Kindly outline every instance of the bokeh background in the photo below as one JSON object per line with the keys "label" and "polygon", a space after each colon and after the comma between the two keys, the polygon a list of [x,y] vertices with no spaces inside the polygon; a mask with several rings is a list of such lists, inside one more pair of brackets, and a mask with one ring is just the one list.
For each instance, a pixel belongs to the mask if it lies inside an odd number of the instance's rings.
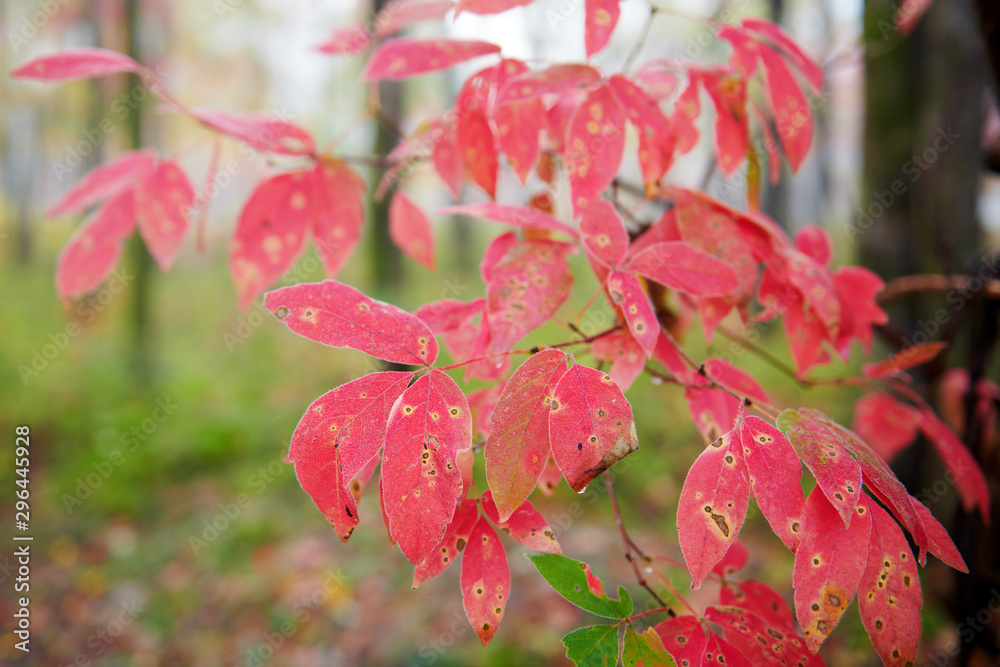
{"label": "bokeh background", "polygon": [[[221,162],[235,161],[240,173],[211,187],[204,253],[190,239],[171,273],[159,274],[137,243],[127,247],[119,278],[79,305],[59,303],[53,281],[56,257],[80,219],[46,219],[42,212],[89,169],[141,142],[177,157],[201,189],[215,139],[188,119],[167,114],[126,76],[54,86],[0,80],[0,435],[0,534],[13,532],[13,426],[31,426],[32,652],[27,659],[13,648],[11,547],[0,550],[0,662],[46,665],[462,665],[567,664],[558,638],[589,620],[547,587],[510,543],[513,592],[502,627],[490,647],[482,649],[462,613],[457,567],[412,592],[412,568],[385,537],[374,487],[361,499],[361,527],[342,545],[299,486],[285,457],[290,434],[306,406],[320,394],[373,368],[358,352],[327,349],[291,334],[258,305],[240,313],[227,269],[228,240],[249,189],[275,166],[224,141]],[[764,208],[787,229],[821,223],[834,235],[837,263],[862,263],[888,279],[922,273],[960,274],[991,265],[1000,218],[996,113],[978,15],[972,2],[940,0],[908,37],[892,28],[893,3],[877,0],[656,0],[671,9],[733,22],[750,15],[778,20],[824,68],[826,76],[814,147],[801,173],[764,192]],[[95,45],[134,53],[192,106],[273,113],[311,129],[319,143],[356,156],[385,152],[399,138],[364,114],[370,91],[358,79],[364,57],[331,58],[314,50],[338,25],[370,19],[374,7],[362,0],[5,0],[0,8],[1,71],[58,48]],[[703,446],[678,389],[639,381],[628,394],[636,409],[641,448],[616,469],[617,489],[631,533],[651,552],[676,557],[676,499],[688,468]],[[440,298],[470,299],[482,292],[477,260],[495,228],[437,216],[439,273],[429,274],[386,244],[382,208],[375,202],[364,240],[340,279],[407,309]],[[958,624],[998,588],[996,534],[958,513],[949,491],[931,509],[959,538],[975,576],[958,578],[934,560],[922,574],[926,598],[921,664],[947,665],[953,644],[969,664],[997,664],[996,618],[965,642]],[[540,0],[498,17],[463,16],[417,26],[412,34],[480,37],[501,44],[510,57],[582,60],[582,0]],[[578,497],[564,485],[537,504],[558,531],[565,554],[590,562],[609,585],[627,585],[644,602],[621,552],[607,497],[596,488]],[[917,377],[918,388],[932,399],[946,363],[997,379],[992,351],[998,314],[987,290],[931,336],[953,341],[951,352]],[[387,110],[407,133],[446,110],[472,65],[383,90]],[[641,56],[723,63],[729,53],[701,23],[666,15],[658,18]],[[760,379],[780,406],[812,405],[849,424],[855,389],[805,389],[743,349],[736,362]],[[756,513],[741,536],[752,550],[747,572],[790,594],[791,558]],[[899,298],[875,353],[883,357],[902,344],[945,302],[941,293]],[[711,152],[698,150],[677,164],[669,176],[741,206],[747,184],[713,174]],[[832,665],[875,664],[873,652],[853,608],[822,651]],[[612,44],[595,62],[613,71],[626,59],[648,15],[648,0],[626,0]],[[863,216],[916,155],[924,155],[943,130],[956,137],[868,227]],[[894,463],[912,492],[942,478],[942,470],[921,442]],[[430,211],[449,200],[430,172],[417,172],[408,189]],[[286,283],[322,279],[311,248]],[[762,347],[788,359],[780,326],[760,328]],[[724,338],[707,350],[694,334],[688,344],[696,358],[728,351]],[[595,286],[582,278],[565,312],[578,311]],[[563,341],[566,332],[552,324],[533,334],[530,343]],[[499,198],[518,201],[516,177],[503,173]],[[664,570],[680,590],[690,583],[685,570]],[[825,374],[857,372],[858,358]],[[996,453],[987,472],[997,493]],[[711,112],[701,119],[709,137]]]}

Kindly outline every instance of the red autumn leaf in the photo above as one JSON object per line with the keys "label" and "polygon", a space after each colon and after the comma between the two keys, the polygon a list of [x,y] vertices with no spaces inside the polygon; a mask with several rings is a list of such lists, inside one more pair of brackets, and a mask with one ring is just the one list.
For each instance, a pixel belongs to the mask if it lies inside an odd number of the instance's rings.
{"label": "red autumn leaf", "polygon": [[853,598],[866,566],[872,522],[866,502],[855,506],[850,526],[846,527],[838,512],[817,486],[806,500],[804,535],[796,555],[793,576],[796,615],[803,630],[810,650],[815,652],[834,629]]}
{"label": "red autumn leaf", "polygon": [[457,14],[463,11],[467,11],[471,13],[484,15],[501,13],[515,7],[531,4],[534,0],[459,0]]}
{"label": "red autumn leaf", "polygon": [[113,160],[90,171],[54,205],[46,211],[45,216],[52,217],[81,213],[101,201],[120,192],[144,177],[147,173],[153,169],[157,152],[153,149],[147,148],[124,153]]}
{"label": "red autumn leaf", "polygon": [[548,349],[531,356],[515,372],[508,381],[493,410],[491,430],[484,449],[487,481],[499,512],[499,522],[507,521],[528,497],[536,485],[550,454],[549,419],[550,406],[555,387],[567,370],[566,354],[557,349]]}
{"label": "red autumn leaf", "polygon": [[499,538],[484,517],[480,518],[473,530],[463,557],[461,580],[464,607],[470,623],[484,647],[489,643],[501,622],[510,593],[510,575],[506,555]]}
{"label": "red autumn leaf", "polygon": [[138,229],[147,247],[161,269],[165,271],[172,266],[188,228],[188,214],[195,201],[195,192],[186,175],[177,164],[171,161],[164,161],[137,185],[135,193],[135,212]]}
{"label": "red autumn leaf", "polygon": [[[913,508],[919,517],[928,537],[928,546],[926,551],[934,555],[943,562],[961,572],[968,573],[968,568],[946,530],[933,515],[928,508],[911,496],[910,501]],[[926,563],[926,552],[920,555],[921,566]]]}
{"label": "red autumn leaf", "polygon": [[487,306],[491,338],[489,349],[494,353],[506,352],[519,340],[549,319],[568,298],[573,281],[565,255],[571,247],[560,243],[549,241],[529,241],[516,244],[492,267],[491,276],[487,284],[488,297]]}
{"label": "red autumn leaf", "polygon": [[646,356],[643,349],[630,333],[623,331],[615,331],[597,338],[591,345],[591,352],[597,359],[611,362],[609,374],[623,392],[628,390],[645,368]]}
{"label": "red autumn leaf", "polygon": [[730,577],[743,568],[746,564],[749,556],[749,552],[747,548],[740,539],[736,539],[727,551],[723,558],[713,567],[712,572],[721,577]]}
{"label": "red autumn leaf", "polygon": [[866,502],[872,520],[867,563],[858,588],[858,599],[860,616],[875,648],[885,665],[903,666],[915,663],[921,632],[921,616],[922,599],[918,569],[908,542],[894,520],[875,503]]}
{"label": "red autumn leaf", "polygon": [[630,332],[643,349],[647,358],[651,358],[659,337],[660,327],[654,308],[642,285],[633,273],[626,271],[613,271],[607,278],[607,289],[613,303],[621,309]]}
{"label": "red autumn leaf", "polygon": [[481,505],[485,514],[503,531],[522,544],[532,549],[549,553],[560,554],[561,550],[554,533],[542,516],[529,501],[525,500],[506,520],[501,522],[497,507],[494,502],[491,491],[487,490],[481,498]]}
{"label": "red autumn leaf", "polygon": [[489,202],[484,203],[452,206],[435,211],[439,214],[463,215],[495,221],[525,229],[542,229],[564,233],[574,238],[578,238],[580,234],[577,230],[563,222],[545,213],[531,207],[506,205]]}
{"label": "red autumn leaf", "polygon": [[712,100],[716,110],[716,121],[715,125],[717,161],[721,173],[725,176],[733,175],[746,158],[749,146],[748,125],[746,109],[747,87],[746,80],[734,72],[713,70],[699,72],[698,76]]}
{"label": "red autumn leaf", "polygon": [[870,393],[855,403],[854,416],[852,428],[878,454],[887,461],[892,460],[896,454],[914,441],[918,433],[920,422],[920,410],[898,401],[888,394]]}
{"label": "red autumn leaf", "polygon": [[397,34],[417,22],[429,19],[438,19],[443,17],[455,7],[455,2],[451,0],[393,0],[384,5],[383,9],[377,14],[374,20],[374,32],[377,37],[384,38]]}
{"label": "red autumn leaf", "polygon": [[736,273],[732,266],[695,246],[681,241],[669,241],[651,244],[629,258],[626,267],[654,281],[677,290],[696,296],[717,295],[726,294],[733,291],[739,286]]}
{"label": "red autumn leaf", "polygon": [[762,419],[752,416],[744,418],[740,434],[745,461],[754,495],[762,512],[776,534],[791,551],[796,551],[802,539],[803,517],[805,499],[801,487],[801,464],[789,440],[778,430]]}
{"label": "red autumn leaf", "polygon": [[575,492],[582,492],[592,480],[639,447],[631,406],[609,375],[576,363],[560,380],[556,386],[550,407],[549,430],[554,459]]}
{"label": "red autumn leaf", "polygon": [[677,137],[676,147],[679,154],[684,154],[692,150],[697,143],[700,135],[696,122],[700,112],[699,86],[696,78],[692,77],[686,87],[677,100],[671,118]]}
{"label": "red autumn leaf", "polygon": [[588,93],[578,106],[568,129],[564,157],[572,194],[573,211],[578,212],[612,182],[621,164],[624,148],[624,114],[609,86],[603,85]]}
{"label": "red autumn leaf", "polygon": [[777,422],[778,427],[788,438],[799,457],[816,477],[819,488],[839,514],[845,526],[849,526],[855,516],[862,485],[861,465],[840,445],[837,437],[828,426],[817,418],[812,411],[786,410],[779,415]]}
{"label": "red autumn leaf", "polygon": [[540,152],[539,134],[547,125],[546,109],[540,97],[522,102],[513,103],[498,107],[494,112],[493,119],[496,126],[499,146],[506,155],[513,169],[523,184],[538,160]]}
{"label": "red autumn leaf", "polygon": [[717,38],[729,41],[733,49],[733,54],[730,60],[732,68],[739,71],[746,77],[750,77],[755,73],[760,55],[760,43],[741,29],[726,24],[718,33]]}
{"label": "red autumn leaf", "polygon": [[931,0],[902,0],[898,8],[894,17],[894,23],[904,36],[909,34],[932,3]]}
{"label": "red autumn leaf", "polygon": [[654,629],[660,637],[666,650],[674,659],[679,666],[686,667],[700,667],[708,642],[705,630],[695,616],[686,615],[666,620],[655,625]]}
{"label": "red autumn leaf", "polygon": [[369,81],[384,79],[396,81],[427,73],[447,69],[459,63],[486,55],[499,53],[501,49],[497,45],[482,41],[472,40],[457,40],[441,38],[427,40],[408,38],[398,38],[380,45],[370,59],[362,75],[362,80]]}
{"label": "red autumn leaf", "polygon": [[794,239],[796,249],[814,260],[821,266],[829,266],[833,256],[832,241],[830,234],[825,228],[810,224],[802,227],[796,231]]}
{"label": "red autumn leaf", "polygon": [[431,157],[436,171],[442,180],[449,188],[454,198],[459,200],[465,175],[465,168],[460,148],[457,142],[455,123],[440,123],[431,130],[434,140]]}
{"label": "red autumn leaf", "polygon": [[134,190],[128,189],[107,200],[73,236],[63,248],[57,261],[56,274],[57,293],[61,299],[78,298],[94,291],[116,266],[121,255],[124,241],[135,229]]}
{"label": "red autumn leaf", "polygon": [[764,388],[750,375],[745,371],[735,366],[727,360],[714,357],[704,360],[704,369],[708,378],[731,390],[744,395],[753,400],[763,403],[770,403],[771,399]]}
{"label": "red autumn leaf", "polygon": [[605,48],[617,24],[620,15],[619,0],[585,0],[585,40],[586,54],[589,58]]}
{"label": "red autumn leaf", "polygon": [[636,80],[640,81],[651,96],[657,100],[664,100],[672,97],[679,88],[679,78],[674,65],[667,59],[653,59],[638,66],[634,74]]}
{"label": "red autumn leaf", "polygon": [[389,417],[381,473],[383,502],[390,533],[408,559],[415,564],[421,563],[443,539],[463,491],[463,483],[456,459],[459,452],[471,446],[472,429],[471,416],[466,398],[452,379],[441,371],[433,370],[409,387],[396,402]]}
{"label": "red autumn leaf", "polygon": [[348,347],[390,362],[415,365],[431,365],[438,356],[438,344],[432,332],[422,321],[395,306],[371,299],[349,285],[330,280],[317,283],[303,283],[271,291],[265,297],[265,307],[295,333],[311,340],[334,347]]}
{"label": "red autumn leaf", "polygon": [[561,471],[550,454],[550,456],[539,478],[537,486],[546,496],[551,496],[563,477]]}
{"label": "red autumn leaf", "polygon": [[313,175],[315,189],[311,232],[319,255],[328,277],[336,277],[359,242],[361,227],[365,218],[365,207],[366,185],[359,175],[345,163],[334,160],[324,159],[317,166]]}
{"label": "red autumn leaf", "polygon": [[603,199],[598,198],[591,200],[580,212],[580,231],[583,235],[585,246],[597,259],[610,268],[616,268],[626,259],[629,247],[629,234],[613,204]]}
{"label": "red autumn leaf", "polygon": [[840,327],[835,347],[844,361],[848,358],[852,340],[858,340],[867,354],[871,354],[873,335],[872,325],[888,323],[888,315],[877,305],[876,294],[886,286],[880,277],[864,267],[846,266],[834,271],[833,278],[835,288],[842,304]]}
{"label": "red autumn leaf", "polygon": [[745,19],[742,24],[745,29],[755,32],[767,38],[800,70],[810,83],[815,91],[819,92],[822,88],[823,82],[823,71],[813,60],[802,51],[799,47],[779,26],[772,22],[758,19]]}
{"label": "red autumn leaf", "polygon": [[374,456],[350,481],[348,487],[352,495],[356,501],[360,500],[364,489],[371,479],[376,469],[380,463],[380,456]]}
{"label": "red autumn leaf", "polygon": [[[660,108],[659,103],[641,87],[623,75],[617,74],[611,77],[608,82],[609,87],[616,97],[629,121],[637,128],[647,128],[654,132],[669,133],[670,125]],[[616,5],[620,0],[615,0]]]}
{"label": "red autumn leaf", "polygon": [[722,559],[738,535],[746,517],[750,490],[749,477],[742,453],[739,433],[731,431],[707,447],[693,464],[685,480],[678,503],[677,521],[680,546],[692,578],[692,589],[698,589],[705,578]]}
{"label": "red autumn leaf", "polygon": [[483,312],[485,305],[485,299],[477,298],[470,302],[465,302],[452,299],[446,299],[421,305],[413,314],[428,325],[433,332],[438,335],[457,330],[465,321],[479,313]]}
{"label": "red autumn leaf", "polygon": [[785,280],[800,292],[803,306],[820,321],[829,333],[825,338],[832,338],[839,328],[841,316],[841,306],[832,275],[810,257],[796,250],[787,249],[779,265],[771,264],[774,268],[781,271]]}
{"label": "red autumn leaf", "polygon": [[798,171],[808,152],[812,142],[813,128],[812,112],[806,97],[782,56],[767,46],[761,46],[760,53],[767,79],[767,88],[770,105],[779,139],[793,171]]}
{"label": "red autumn leaf", "polygon": [[501,87],[496,102],[497,107],[510,103],[522,101],[548,94],[559,94],[570,89],[587,86],[600,80],[601,76],[599,71],[587,65],[579,64],[558,64],[541,70],[529,71],[511,78]]}
{"label": "red autumn leaf", "polygon": [[278,117],[249,113],[215,110],[196,109],[189,112],[192,117],[212,129],[247,143],[258,151],[286,155],[312,155],[316,149],[314,139],[308,131],[289,121]]}
{"label": "red autumn leaf", "polygon": [[489,116],[489,100],[497,85],[499,70],[494,66],[483,70],[467,79],[456,97],[454,108],[457,115],[455,132],[457,147],[466,171],[473,181],[481,187],[491,199],[495,198],[497,178],[499,166],[497,140]]}
{"label": "red autumn leaf", "polygon": [[433,231],[430,221],[426,215],[402,190],[398,190],[393,197],[389,209],[389,233],[393,243],[409,257],[430,271],[436,271],[436,256]]}
{"label": "red autumn leaf", "polygon": [[371,461],[375,460],[385,441],[386,423],[393,404],[406,388],[412,373],[383,372],[370,374],[329,391],[311,404],[299,422],[292,437],[288,458],[294,465],[299,482],[334,528],[345,543],[358,523],[357,502],[348,485]]}
{"label": "red autumn leaf", "polygon": [[487,440],[492,429],[492,414],[506,383],[502,382],[470,392],[467,396],[473,416],[474,437],[478,443]]}
{"label": "red autumn leaf", "polygon": [[458,507],[441,543],[428,555],[426,559],[415,567],[412,589],[417,589],[421,584],[438,575],[455,562],[468,544],[471,534],[479,519],[479,513],[477,507],[477,501],[473,499],[466,499]]}
{"label": "red autumn leaf", "polygon": [[311,219],[311,210],[315,193],[311,172],[297,172],[273,177],[258,185],[243,208],[238,219],[229,257],[231,274],[239,297],[239,307],[245,310],[257,296],[289,270],[303,250]]}
{"label": "red autumn leaf", "polygon": [[978,506],[985,523],[990,524],[990,494],[988,484],[978,463],[968,448],[945,423],[928,410],[921,410],[921,430],[934,446],[948,473],[949,481],[954,485],[964,510],[968,513]]}
{"label": "red autumn leaf", "polygon": [[767,620],[750,611],[737,607],[711,606],[706,609],[705,618],[721,626],[726,632],[726,637],[743,656],[750,659],[754,665],[784,665],[791,664],[804,665],[809,663],[811,656],[805,643],[791,628],[776,628]]}
{"label": "red autumn leaf", "polygon": [[880,362],[864,364],[863,371],[865,376],[872,379],[879,379],[894,376],[908,369],[923,365],[937,357],[939,353],[947,347],[948,343],[944,341],[939,341],[914,345],[896,353],[889,358]]}
{"label": "red autumn leaf", "polygon": [[357,24],[339,27],[315,49],[319,52],[332,55],[347,55],[359,53],[367,48],[372,42],[372,36],[365,25]]}
{"label": "red autumn leaf", "polygon": [[712,443],[732,428],[742,407],[742,402],[723,390],[694,387],[687,387],[684,393],[692,419],[702,435],[706,443]]}
{"label": "red autumn leaf", "polygon": [[27,79],[41,81],[64,81],[103,76],[121,72],[140,72],[144,69],[138,62],[123,54],[99,48],[81,48],[65,50],[34,59],[12,70],[10,74],[11,78]]}
{"label": "red autumn leaf", "polygon": [[710,665],[719,665],[725,667],[752,667],[752,662],[735,647],[727,642],[717,635],[710,633],[702,661],[702,665],[706,667]]}
{"label": "red autumn leaf", "polygon": [[748,580],[737,582],[727,582],[720,590],[720,601],[723,605],[736,606],[747,610],[768,621],[776,627],[790,629],[794,633],[795,621],[791,609],[783,596],[768,585],[754,580]]}

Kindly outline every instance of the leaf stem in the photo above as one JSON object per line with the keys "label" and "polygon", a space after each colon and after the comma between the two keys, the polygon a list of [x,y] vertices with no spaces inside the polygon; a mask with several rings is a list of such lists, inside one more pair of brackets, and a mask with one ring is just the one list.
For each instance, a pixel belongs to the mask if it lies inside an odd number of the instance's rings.
{"label": "leaf stem", "polygon": [[633,554],[633,550],[645,561],[645,557],[630,538],[626,530],[610,476],[606,470],[604,477],[608,494],[612,505],[616,523],[619,529],[626,552],[625,557],[631,564],[638,583],[663,607],[668,607],[665,603],[648,583],[641,571]]}

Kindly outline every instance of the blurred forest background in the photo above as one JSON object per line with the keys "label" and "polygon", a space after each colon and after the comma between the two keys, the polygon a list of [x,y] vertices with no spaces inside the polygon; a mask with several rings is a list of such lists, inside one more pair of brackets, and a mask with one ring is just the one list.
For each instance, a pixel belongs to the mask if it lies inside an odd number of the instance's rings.
{"label": "blurred forest background", "polygon": [[[81,304],[60,304],[52,281],[57,254],[80,220],[43,218],[43,211],[89,169],[140,143],[179,157],[195,184],[205,184],[214,138],[187,118],[162,113],[137,82],[123,76],[56,86],[0,80],[0,260],[4,305],[0,326],[0,432],[6,440],[0,474],[2,535],[13,525],[12,428],[31,425],[32,664],[47,665],[456,665],[567,664],[558,638],[587,619],[543,584],[526,559],[511,557],[513,595],[499,634],[484,650],[464,619],[456,567],[411,593],[412,569],[386,539],[374,487],[362,497],[360,528],[342,545],[284,463],[289,437],[306,406],[320,394],[371,369],[362,354],[325,348],[291,334],[258,305],[240,313],[227,270],[228,241],[240,206],[270,165],[226,140],[220,164],[234,163],[238,172],[210,186],[206,251],[199,254],[191,238],[170,274],[160,274],[140,244],[129,245],[117,278]],[[766,192],[763,207],[787,229],[821,223],[834,235],[837,263],[861,262],[887,279],[930,273],[969,275],[994,265],[1000,222],[1000,127],[977,7],[963,0],[937,1],[909,37],[894,30],[889,0],[660,0],[665,6],[730,22],[752,15],[777,20],[825,67],[826,81],[813,149],[801,173]],[[0,8],[3,71],[60,47],[100,46],[130,53],[159,73],[192,106],[268,113],[296,121],[349,155],[385,154],[398,139],[390,127],[367,119],[368,90],[358,79],[364,57],[331,58],[314,50],[337,26],[370,18],[375,7],[363,0],[5,0]],[[631,390],[642,448],[619,465],[618,491],[631,532],[647,550],[676,557],[676,496],[688,468],[703,447],[677,387],[656,387],[641,379]],[[956,577],[935,560],[923,572],[926,597],[921,664],[997,664],[997,617],[949,658],[962,621],[1000,591],[997,535],[959,513],[950,490],[930,507],[952,531],[973,573]],[[384,206],[374,202],[365,238],[340,279],[407,309],[438,298],[471,298],[482,291],[476,263],[493,230],[438,217],[440,271],[432,275],[400,256],[387,240]],[[958,310],[940,291],[903,282],[887,307],[893,319],[877,342],[876,357],[886,356],[922,331],[953,346],[918,377],[919,389],[932,399],[948,364],[996,380],[997,288],[982,289]],[[481,37],[499,44],[510,57],[582,61],[582,0],[542,0],[498,17],[471,16],[418,26],[414,34]],[[588,561],[609,585],[635,585],[621,552],[607,500],[596,488],[579,497],[562,484],[553,498],[537,501],[570,556]],[[386,110],[407,133],[444,111],[472,66],[383,88]],[[723,63],[730,54],[700,23],[662,15],[641,56]],[[780,406],[812,405],[849,424],[855,389],[804,389],[749,352],[735,360],[762,381]],[[741,535],[752,551],[749,572],[790,594],[791,557],[757,514]],[[747,184],[712,173],[712,153],[694,151],[669,176],[742,206]],[[872,664],[876,658],[853,610],[822,649],[829,665]],[[596,63],[613,70],[625,59],[649,14],[647,0],[626,0],[614,39]],[[893,464],[913,493],[943,478],[939,465],[920,441]],[[12,589],[7,548],[0,557],[1,662],[21,660],[8,631]],[[409,188],[430,211],[448,201],[429,170]],[[311,248],[286,283],[322,279]],[[763,327],[762,346],[782,356],[781,327]],[[531,343],[561,341],[565,334],[551,326],[534,333]],[[517,197],[516,177],[502,175],[499,199]],[[578,309],[594,287],[583,280],[567,310]],[[984,466],[998,495],[997,447]],[[668,575],[681,590],[690,584],[686,571],[674,569]],[[856,360],[823,371],[834,376],[858,370]],[[727,351],[723,338],[697,356]],[[927,330],[941,308],[949,317]]]}

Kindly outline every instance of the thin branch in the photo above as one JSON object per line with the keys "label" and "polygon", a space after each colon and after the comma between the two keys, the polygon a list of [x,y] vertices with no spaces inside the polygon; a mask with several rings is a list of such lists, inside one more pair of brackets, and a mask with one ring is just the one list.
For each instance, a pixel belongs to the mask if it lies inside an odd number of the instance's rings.
{"label": "thin branch", "polygon": [[604,476],[607,490],[613,509],[616,523],[619,529],[625,549],[625,556],[632,566],[634,572],[638,583],[652,596],[661,607],[668,607],[665,603],[648,583],[640,569],[637,561],[633,554],[634,545],[625,528],[620,509],[609,474],[605,472]]}
{"label": "thin branch", "polygon": [[622,67],[622,71],[626,73],[630,71],[631,67],[643,48],[649,36],[652,25],[659,10],[657,6],[651,6],[649,15],[635,44],[626,59]]}
{"label": "thin branch", "polygon": [[[927,293],[944,293],[952,291],[973,292],[981,291],[988,299],[1000,299],[1000,280],[990,280],[984,281],[975,276],[928,274],[904,276],[891,280],[883,291],[878,295],[877,300],[879,304],[885,304],[909,295]],[[976,290],[972,288],[972,280],[978,281],[980,285]]]}
{"label": "thin branch", "polygon": [[767,362],[776,369],[797,382],[801,382],[796,374],[795,370],[782,361],[778,359],[765,350],[722,325],[718,325],[717,329],[724,337],[741,345],[763,360]]}

